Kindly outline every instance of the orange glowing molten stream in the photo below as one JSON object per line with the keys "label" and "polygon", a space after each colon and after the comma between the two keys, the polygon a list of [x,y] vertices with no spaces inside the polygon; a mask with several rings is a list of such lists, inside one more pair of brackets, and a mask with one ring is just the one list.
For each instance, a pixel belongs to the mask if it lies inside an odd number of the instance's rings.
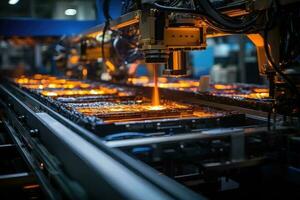
{"label": "orange glowing molten stream", "polygon": [[153,107],[158,107],[160,104],[159,87],[158,89],[158,78],[157,65],[153,65],[154,71],[154,87],[153,91],[152,104]]}

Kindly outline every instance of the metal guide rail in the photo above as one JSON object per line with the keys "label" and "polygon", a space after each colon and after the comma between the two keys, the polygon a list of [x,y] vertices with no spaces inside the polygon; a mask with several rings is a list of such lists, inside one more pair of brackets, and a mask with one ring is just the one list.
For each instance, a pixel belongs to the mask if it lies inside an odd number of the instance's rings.
{"label": "metal guide rail", "polygon": [[32,171],[30,164],[26,163],[27,160],[22,157],[20,143],[15,137],[11,129],[11,128],[5,120],[0,120],[0,155],[1,159],[0,164],[0,190],[2,199],[23,199],[44,198],[44,194],[42,193],[41,188],[37,180]]}
{"label": "metal guide rail", "polygon": [[[107,148],[97,137],[68,120],[31,97],[16,91],[8,89],[1,85],[1,104],[5,107],[6,119],[15,132],[17,137],[24,142],[24,148],[34,161],[39,167],[34,168],[34,172],[46,194],[51,199],[58,199],[62,198],[77,199],[96,199],[100,197],[107,199],[182,199],[187,197],[190,199],[202,199],[202,197],[196,194],[166,177],[159,174],[138,161],[129,158],[121,152]],[[120,181],[120,176],[127,181]]]}
{"label": "metal guide rail", "polygon": [[[243,172],[250,168],[259,168],[264,166],[270,159],[269,154],[276,155],[272,160],[282,160],[278,163],[285,165],[284,158],[276,156],[282,154],[281,149],[287,149],[285,141],[289,138],[298,134],[297,130],[279,127],[278,126],[276,131],[269,131],[265,123],[258,120],[253,120],[252,123],[241,125],[240,121],[233,121],[240,126],[219,127],[213,126],[211,128],[208,126],[188,131],[185,131],[180,134],[163,134],[157,131],[151,134],[144,135],[144,133],[138,132],[131,133],[130,138],[126,129],[119,129],[125,132],[117,134],[106,134],[102,139],[106,140],[105,144],[109,147],[121,149],[123,152],[108,150],[100,140],[96,131],[89,132],[68,119],[64,117],[53,108],[50,103],[43,105],[42,99],[32,93],[11,85],[7,85],[0,88],[4,93],[9,95],[1,96],[8,102],[14,102],[8,96],[15,96],[15,100],[23,101],[29,108],[37,113],[43,112],[48,114],[38,114],[39,122],[47,123],[57,121],[115,159],[130,169],[149,180],[156,183],[158,181],[160,186],[165,187],[159,178],[151,176],[159,172],[156,172],[140,163],[135,165],[135,161],[130,157],[125,154],[128,154],[146,163],[155,169],[199,193],[206,192],[198,188],[206,188],[208,179],[216,185],[208,195],[209,196],[216,191],[220,191],[220,177],[226,177],[234,181],[237,174],[228,173],[228,171],[239,171]],[[60,126],[49,125],[53,129],[61,133],[64,129]],[[78,144],[71,151],[78,152]],[[45,142],[48,143],[48,136],[44,136]],[[49,144],[49,150],[53,148],[53,144]],[[66,136],[66,134],[55,133],[61,136]],[[126,122],[124,126],[131,123]],[[182,193],[178,192],[175,194],[179,195]],[[243,184],[244,179],[239,184]],[[72,170],[71,167],[66,171]],[[41,139],[41,135],[37,138]],[[196,183],[191,185],[191,182]]]}

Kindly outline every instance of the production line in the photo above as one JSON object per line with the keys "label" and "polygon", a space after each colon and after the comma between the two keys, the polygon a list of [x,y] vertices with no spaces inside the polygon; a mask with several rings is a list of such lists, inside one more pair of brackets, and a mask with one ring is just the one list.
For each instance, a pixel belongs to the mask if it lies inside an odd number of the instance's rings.
{"label": "production line", "polygon": [[[14,95],[37,113],[45,112],[49,109],[54,111],[67,118],[68,123],[74,122],[92,132],[98,138],[104,141],[109,147],[118,148],[130,155],[146,163],[162,173],[191,188],[204,187],[207,183],[198,183],[199,179],[210,177],[205,171],[215,171],[222,174],[229,169],[241,169],[263,165],[268,148],[277,148],[277,145],[266,142],[270,139],[280,142],[286,131],[290,132],[290,129],[281,129],[280,134],[261,137],[268,132],[268,121],[237,111],[209,106],[199,102],[187,104],[185,98],[175,101],[172,97],[172,90],[160,91],[171,93],[161,95],[160,105],[153,105],[153,88],[143,87],[131,87],[127,85],[89,81],[83,81],[45,75],[35,75],[33,76],[24,76],[10,80],[1,90],[7,95],[1,97],[12,104],[9,108],[14,108],[15,112],[19,113],[17,106],[12,100]],[[215,185],[209,191],[192,189],[212,197],[219,186]],[[31,129],[31,137],[37,137],[40,133]],[[197,98],[187,97],[189,101],[197,102]],[[21,120],[23,125],[25,119],[19,116],[17,121]],[[232,148],[239,148],[239,153],[235,152]],[[193,162],[197,158],[202,158],[197,162]],[[237,146],[243,141],[244,146]],[[40,107],[41,102],[46,108]]]}
{"label": "production line", "polygon": [[[187,130],[199,127],[205,127],[199,121],[210,121],[212,122],[223,121],[223,118],[228,120],[228,124],[234,124],[230,120],[238,119],[239,117],[244,118],[243,115],[236,112],[228,112],[204,106],[185,104],[168,99],[160,99],[159,105],[155,105],[151,99],[152,93],[147,94],[142,90],[136,89],[125,86],[122,87],[117,85],[104,83],[87,82],[76,80],[70,80],[53,77],[42,76],[39,80],[40,75],[36,75],[32,77],[15,78],[14,82],[19,87],[28,90],[44,102],[48,102],[49,105],[63,111],[65,115],[78,116],[79,121],[86,120],[98,126],[99,126],[99,134],[107,134],[100,130],[105,126],[116,126],[114,132],[121,132],[125,130],[117,127],[121,124],[126,124],[125,129],[132,131],[144,132],[148,129],[152,129],[157,131],[161,129],[167,132],[183,129]],[[54,83],[64,82],[66,84],[59,86]],[[182,122],[186,123],[186,127],[182,127]],[[135,129],[135,123],[139,124]],[[131,125],[127,124],[129,121]],[[164,127],[165,122],[167,125]]]}
{"label": "production line", "polygon": [[[299,199],[300,173],[300,144],[299,63],[297,55],[300,55],[299,44],[299,1],[212,1],[206,0],[182,1],[156,1],[150,0],[122,1],[122,14],[113,20],[110,14],[110,1],[104,0],[102,5],[104,18],[104,23],[73,36],[60,38],[53,57],[66,59],[63,70],[52,73],[36,73],[32,71],[3,77],[0,86],[0,156],[7,155],[0,163],[0,189],[7,199],[14,190],[12,197],[23,199],[162,199],[261,199],[278,198]],[[246,35],[256,48],[259,75],[266,78],[265,85],[241,83],[210,83],[208,75],[196,79],[188,78],[188,56],[191,51],[206,51],[208,38],[224,37],[228,35]],[[142,64],[149,70],[149,76],[135,76],[130,67]],[[70,55],[66,55],[65,46],[71,46]]]}
{"label": "production line", "polygon": [[[269,96],[269,90],[267,87],[256,85],[236,83],[237,84],[223,84],[217,83],[219,84],[210,84],[210,88],[207,89],[207,92],[215,96],[224,96],[236,98],[261,99],[265,98],[266,100]],[[199,88],[200,84],[198,80],[179,78],[175,79],[170,78],[168,79],[164,77],[159,77],[159,83],[158,87],[167,89],[183,91],[190,92],[201,92]],[[139,77],[135,78],[128,78],[128,84],[147,87],[153,87],[154,83],[150,81],[149,77]]]}

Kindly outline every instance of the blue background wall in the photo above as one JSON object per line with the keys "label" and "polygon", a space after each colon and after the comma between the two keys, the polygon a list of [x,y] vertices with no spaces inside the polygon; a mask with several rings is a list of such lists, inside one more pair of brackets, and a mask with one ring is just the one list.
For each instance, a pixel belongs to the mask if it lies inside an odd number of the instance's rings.
{"label": "blue background wall", "polygon": [[4,18],[0,20],[0,35],[5,36],[52,36],[73,35],[78,34],[98,24],[96,20],[83,21],[67,20],[50,20],[46,19],[16,18]]}
{"label": "blue background wall", "polygon": [[[95,26],[104,22],[104,18],[103,14],[102,9],[103,0],[96,0],[97,18],[94,20],[83,21],[69,20],[56,20],[44,19],[22,18],[0,18],[0,36],[51,36],[74,35],[82,33],[90,28]],[[213,48],[209,47],[206,51],[199,51],[191,52],[191,56],[192,58],[191,62],[194,69],[193,73],[195,77],[198,77],[205,74],[208,74],[213,64]],[[122,7],[121,0],[111,0],[110,9],[110,15],[114,18],[120,16]],[[142,75],[147,71],[141,70]]]}
{"label": "blue background wall", "polygon": [[[104,22],[104,19],[102,11],[102,6],[103,0],[96,0],[97,18],[94,20],[76,21],[78,20],[57,20],[45,19],[23,18],[0,18],[0,35],[5,36],[52,36],[73,35],[78,34],[83,32],[92,27]],[[110,13],[113,18],[119,16],[121,12],[121,0],[111,0]]]}

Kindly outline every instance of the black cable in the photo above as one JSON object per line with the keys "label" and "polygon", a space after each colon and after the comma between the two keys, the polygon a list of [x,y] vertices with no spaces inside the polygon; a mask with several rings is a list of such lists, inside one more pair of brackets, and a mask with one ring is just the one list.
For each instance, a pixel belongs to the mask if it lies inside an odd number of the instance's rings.
{"label": "black cable", "polygon": [[242,33],[247,31],[250,30],[255,23],[258,17],[258,15],[249,20],[247,20],[243,22],[237,22],[237,21],[230,18],[225,19],[223,15],[222,17],[216,10],[215,11],[207,0],[202,0],[197,2],[202,9],[198,8],[199,9],[190,9],[182,8],[167,6],[162,5],[156,2],[153,5],[158,9],[171,12],[190,13],[195,14],[208,20],[212,24],[214,24],[214,27],[219,30],[231,33]]}
{"label": "black cable", "polygon": [[197,2],[201,7],[207,14],[209,16],[215,21],[219,24],[221,24],[226,27],[230,29],[242,29],[247,27],[251,25],[256,22],[256,17],[253,18],[253,19],[245,21],[246,22],[237,22],[236,19],[234,19],[219,13],[211,4],[208,0],[196,0]]}
{"label": "black cable", "polygon": [[110,24],[110,20],[112,19],[109,13],[109,10],[110,0],[104,0],[103,3],[103,12],[105,19],[105,23],[102,33],[101,49],[102,57],[102,61],[104,64],[105,66],[105,53],[104,49],[105,37],[106,32],[109,28]]}
{"label": "black cable", "polygon": [[218,24],[212,20],[204,19],[205,22],[212,28],[219,31],[226,33],[235,34],[239,34],[253,32],[257,30],[257,27],[253,26],[250,26],[246,28],[237,30],[229,29],[225,27],[221,26],[223,25]]}
{"label": "black cable", "polygon": [[156,2],[152,4],[158,9],[172,12],[185,13],[201,14],[203,14],[204,16],[205,12],[201,13],[200,12],[199,10],[191,9],[181,8],[170,6],[165,6],[160,4]]}
{"label": "black cable", "polygon": [[194,13],[193,14],[199,15],[208,19],[211,21],[215,21],[224,26],[228,28],[233,30],[246,28],[247,26],[251,25],[256,21],[257,17],[255,17],[246,23],[244,22],[238,22],[240,23],[232,21],[229,20],[234,20],[229,18],[225,19],[213,8],[207,0],[200,0],[202,1],[197,1],[199,5],[198,9],[192,9],[180,8],[162,5],[156,2],[153,4],[156,8],[171,12]]}
{"label": "black cable", "polygon": [[107,23],[106,21],[102,32],[101,46],[101,50],[103,63],[104,63],[105,57],[104,45],[105,43],[105,36],[107,29],[108,31],[109,25],[109,20]]}
{"label": "black cable", "polygon": [[[220,23],[218,23],[210,16],[205,12],[202,12],[199,10],[192,9],[178,8],[167,6],[161,5],[157,3],[152,4],[158,9],[170,12],[174,12],[194,14],[203,18],[207,20],[205,21],[209,21],[209,24],[213,26],[214,28],[223,32],[230,33],[242,33],[247,31],[244,29],[238,28],[240,29],[230,27],[230,28],[222,26]],[[248,26],[247,30],[249,28]]]}
{"label": "black cable", "polygon": [[[264,36],[264,40],[265,52],[268,60],[271,64],[276,73],[280,75],[283,80],[287,83],[292,93],[296,93],[295,94],[297,97],[297,99],[300,99],[300,94],[297,88],[297,87],[289,77],[281,71],[279,65],[278,67],[271,55],[270,50],[268,44],[268,34],[269,30],[272,26],[273,22],[269,20],[267,22],[264,32],[263,31]],[[275,1],[272,1],[272,6],[273,6],[275,2],[275,6],[278,6]],[[275,18],[276,20],[276,15],[272,16],[273,21]],[[277,11],[278,10],[274,11],[277,12]]]}
{"label": "black cable", "polygon": [[103,13],[106,21],[110,21],[108,20],[112,19],[109,13],[110,0],[104,0],[103,3]]}
{"label": "black cable", "polygon": [[270,52],[268,45],[268,30],[264,31],[264,40],[265,52],[268,60],[271,64],[273,68],[281,77],[288,85],[292,93],[293,91],[297,96],[298,99],[300,99],[300,95],[296,85],[293,82],[286,74],[284,74],[276,64],[271,55]]}

